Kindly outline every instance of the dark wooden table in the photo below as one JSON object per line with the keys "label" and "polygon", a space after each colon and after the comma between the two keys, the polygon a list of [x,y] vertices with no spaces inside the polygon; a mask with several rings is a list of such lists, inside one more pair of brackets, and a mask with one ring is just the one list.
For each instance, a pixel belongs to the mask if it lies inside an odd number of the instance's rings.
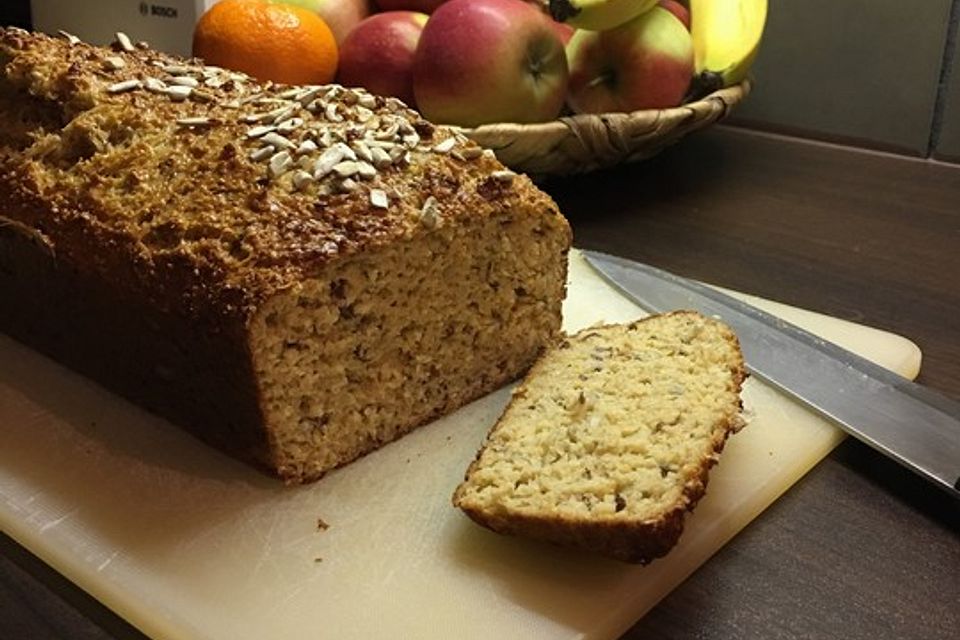
{"label": "dark wooden table", "polygon": [[[960,168],[762,135],[731,128],[719,128],[689,138],[652,161],[586,176],[545,183],[573,224],[577,245],[642,260],[684,275],[899,333],[914,340],[925,353],[920,381],[960,400]],[[889,638],[960,638],[960,504],[855,441],[849,439],[628,632],[624,638],[841,638],[845,640]],[[143,638],[135,630],[6,537],[0,538],[0,638]]]}

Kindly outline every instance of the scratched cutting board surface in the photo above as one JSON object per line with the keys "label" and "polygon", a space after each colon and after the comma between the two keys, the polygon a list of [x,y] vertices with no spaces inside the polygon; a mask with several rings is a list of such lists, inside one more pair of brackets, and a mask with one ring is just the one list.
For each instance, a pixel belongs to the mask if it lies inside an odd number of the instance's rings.
{"label": "scratched cutting board surface", "polygon": [[[308,486],[290,489],[208,448],[173,427],[0,334],[0,525],[4,531],[151,637],[192,639],[334,638],[612,638],[623,632],[842,440],[839,430],[752,378],[743,391],[749,426],[730,440],[704,497],[671,554],[644,569],[528,541],[498,536],[479,527],[451,507],[450,496],[485,435],[508,400],[508,390],[498,391]],[[918,374],[920,352],[910,341],[888,333],[753,298],[762,307],[911,378]],[[626,321],[645,314],[602,282],[574,252],[564,326],[568,331],[600,321]]]}

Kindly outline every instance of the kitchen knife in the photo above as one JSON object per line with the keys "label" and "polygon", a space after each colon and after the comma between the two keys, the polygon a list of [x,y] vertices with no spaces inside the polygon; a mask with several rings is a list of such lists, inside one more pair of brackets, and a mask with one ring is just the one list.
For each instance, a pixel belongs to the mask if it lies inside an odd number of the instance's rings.
{"label": "kitchen knife", "polygon": [[641,306],[654,313],[689,308],[720,319],[732,328],[739,338],[747,367],[753,374],[814,409],[852,435],[960,499],[960,403],[910,381],[857,355],[778,318],[705,285],[644,264],[592,251],[584,251],[585,258],[601,275]]}

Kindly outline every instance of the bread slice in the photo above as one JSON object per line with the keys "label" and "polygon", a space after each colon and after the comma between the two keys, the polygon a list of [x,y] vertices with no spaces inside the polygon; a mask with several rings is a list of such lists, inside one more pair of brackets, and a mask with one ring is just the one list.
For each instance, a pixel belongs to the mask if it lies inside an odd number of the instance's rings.
{"label": "bread slice", "polygon": [[518,388],[454,495],[453,503],[479,524],[501,533],[526,536],[593,551],[621,560],[645,564],[667,553],[679,540],[685,515],[704,494],[711,465],[715,464],[728,436],[742,427],[740,389],[747,375],[737,337],[725,324],[692,311],[677,311],[626,324],[592,327],[561,341],[544,354]]}

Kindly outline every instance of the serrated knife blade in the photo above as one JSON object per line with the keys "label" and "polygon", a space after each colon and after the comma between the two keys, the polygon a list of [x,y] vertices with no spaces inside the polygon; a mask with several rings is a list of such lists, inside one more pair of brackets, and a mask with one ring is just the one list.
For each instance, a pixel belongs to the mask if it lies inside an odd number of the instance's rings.
{"label": "serrated knife blade", "polygon": [[807,405],[855,437],[923,477],[955,497],[960,499],[960,403],[906,379],[870,361],[752,306],[705,285],[648,265],[592,251],[583,251],[586,261],[607,280],[642,307],[652,312],[691,309],[722,319],[738,335],[748,368],[754,375]]}

